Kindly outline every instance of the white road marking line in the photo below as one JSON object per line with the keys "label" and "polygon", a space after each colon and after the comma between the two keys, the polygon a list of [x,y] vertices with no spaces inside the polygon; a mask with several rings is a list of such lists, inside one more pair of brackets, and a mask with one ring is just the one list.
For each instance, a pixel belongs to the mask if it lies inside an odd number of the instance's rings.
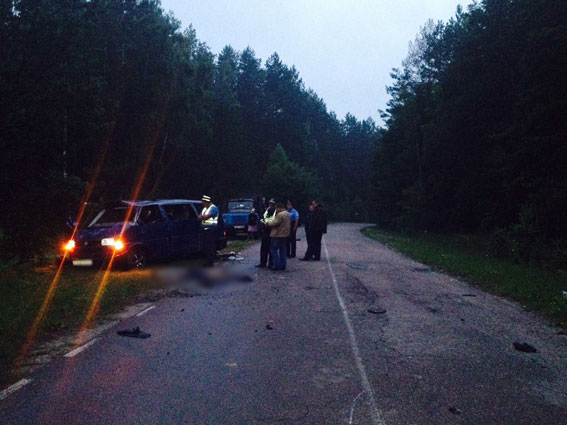
{"label": "white road marking line", "polygon": [[87,343],[71,351],[64,355],[64,357],[69,358],[71,358],[77,355],[92,345],[96,342],[98,338],[93,339]]}
{"label": "white road marking line", "polygon": [[337,281],[331,265],[328,251],[325,240],[323,238],[323,246],[325,250],[328,266],[331,276],[336,296],[338,300],[349,335],[356,365],[359,371],[360,376],[363,389],[368,394],[372,419],[374,425],[386,425],[381,413],[377,406],[374,392],[370,384],[361,356],[352,324],[350,320],[346,306],[340,293]]}
{"label": "white road marking line", "polygon": [[0,400],[2,400],[9,396],[11,394],[20,389],[32,381],[32,379],[30,379],[24,378],[19,381],[11,386],[5,389],[0,392]]}
{"label": "white road marking line", "polygon": [[153,305],[143,310],[136,314],[137,317],[143,316],[145,314],[156,307],[157,306]]}
{"label": "white road marking line", "polygon": [[353,419],[354,411],[357,401],[360,397],[361,395],[365,393],[365,391],[361,391],[354,400],[351,409],[349,421],[349,425],[352,425],[353,423]]}

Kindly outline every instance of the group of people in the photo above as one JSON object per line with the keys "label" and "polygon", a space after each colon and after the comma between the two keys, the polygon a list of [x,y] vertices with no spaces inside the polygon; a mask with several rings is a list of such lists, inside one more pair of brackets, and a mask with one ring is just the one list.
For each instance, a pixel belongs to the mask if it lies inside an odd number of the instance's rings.
{"label": "group of people", "polygon": [[[292,201],[288,200],[286,206],[272,198],[268,201],[268,206],[259,220],[254,209],[249,216],[255,216],[256,220],[249,220],[248,233],[254,233],[259,230],[262,235],[260,254],[260,262],[256,267],[269,268],[275,271],[285,270],[287,265],[287,258],[296,258],[296,235],[299,224],[299,215]],[[318,261],[321,257],[321,242],[323,234],[327,232],[327,216],[326,212],[320,203],[315,200],[309,205],[309,211],[305,220],[305,230],[308,247],[301,261]],[[203,194],[202,201],[203,208],[198,218],[203,228],[203,249],[206,259],[205,266],[212,266],[216,255],[216,247],[217,229],[219,217],[219,210],[211,201],[211,197]]]}
{"label": "group of people", "polygon": [[[299,215],[292,201],[288,200],[286,206],[272,198],[268,203],[268,207],[264,212],[259,222],[262,234],[260,253],[260,263],[255,267],[266,268],[276,271],[286,270],[287,258],[296,258],[296,235],[299,224]],[[308,248],[301,261],[320,260],[321,254],[321,243],[322,235],[327,232],[327,214],[319,202],[315,200],[311,203],[305,222],[305,229]]]}

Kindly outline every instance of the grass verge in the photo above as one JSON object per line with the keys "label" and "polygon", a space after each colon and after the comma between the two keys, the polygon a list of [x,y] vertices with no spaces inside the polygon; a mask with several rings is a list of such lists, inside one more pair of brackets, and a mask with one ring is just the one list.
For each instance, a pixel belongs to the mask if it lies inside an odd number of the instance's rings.
{"label": "grass verge", "polygon": [[[3,268],[0,277],[0,359],[0,386],[6,385],[14,381],[14,375],[10,372],[15,360],[26,341],[28,333],[39,311],[59,266],[53,263],[42,267],[26,264]],[[34,341],[34,346],[78,330],[83,322],[103,276],[104,269],[82,268],[69,267],[64,268],[46,313],[38,328]],[[126,306],[133,303],[138,295],[158,287],[159,283],[150,277],[151,271],[136,271],[112,271],[101,300],[97,317],[103,317],[119,312]],[[230,240],[226,252],[239,252],[251,245],[256,241]],[[193,258],[175,261],[170,265],[193,267],[198,266],[202,263],[202,259]]]}
{"label": "grass verge", "polygon": [[541,313],[563,326],[567,328],[567,301],[563,298],[562,289],[567,287],[567,270],[547,270],[532,266],[519,264],[506,260],[492,257],[488,252],[488,242],[480,236],[424,234],[411,235],[379,229],[375,227],[369,227],[362,230],[363,234],[388,246],[418,261],[455,276],[461,277],[488,292],[518,301],[527,309]]}

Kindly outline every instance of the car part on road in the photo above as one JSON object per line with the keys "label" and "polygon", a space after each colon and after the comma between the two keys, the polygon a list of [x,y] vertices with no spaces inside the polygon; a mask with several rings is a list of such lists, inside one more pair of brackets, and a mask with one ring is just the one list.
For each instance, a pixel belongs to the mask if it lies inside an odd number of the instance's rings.
{"label": "car part on road", "polygon": [[121,336],[125,336],[137,338],[141,338],[143,339],[148,338],[152,335],[151,334],[141,331],[139,327],[137,326],[134,328],[118,331],[117,330],[117,334]]}
{"label": "car part on road", "polygon": [[466,293],[467,294],[462,294],[463,297],[476,297],[476,294],[472,294]]}
{"label": "car part on road", "polygon": [[448,411],[454,414],[457,415],[461,414],[461,410],[456,407],[451,407],[447,410],[450,410]]}
{"label": "car part on road", "polygon": [[530,353],[536,353],[537,351],[537,349],[529,344],[524,342],[525,343],[514,342],[513,344],[516,350],[523,352]]}
{"label": "car part on road", "polygon": [[386,313],[386,310],[384,309],[379,309],[369,308],[367,311],[372,314],[376,314],[377,315]]}

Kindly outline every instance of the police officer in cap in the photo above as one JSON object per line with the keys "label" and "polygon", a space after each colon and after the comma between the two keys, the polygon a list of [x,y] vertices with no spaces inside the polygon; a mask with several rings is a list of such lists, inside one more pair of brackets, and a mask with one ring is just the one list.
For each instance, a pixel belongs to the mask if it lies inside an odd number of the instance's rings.
{"label": "police officer in cap", "polygon": [[262,219],[260,222],[263,226],[262,233],[261,245],[260,254],[260,263],[255,267],[265,268],[267,264],[270,269],[273,265],[273,259],[270,253],[270,246],[271,242],[270,237],[271,228],[265,225],[267,223],[271,221],[275,218],[276,214],[276,208],[275,210],[276,200],[273,198],[271,198],[268,203],[268,208],[264,212]]}
{"label": "police officer in cap", "polygon": [[198,218],[201,222],[203,238],[203,249],[206,259],[205,266],[212,268],[216,254],[216,244],[219,210],[211,201],[211,197],[203,194],[202,201],[203,208]]}

